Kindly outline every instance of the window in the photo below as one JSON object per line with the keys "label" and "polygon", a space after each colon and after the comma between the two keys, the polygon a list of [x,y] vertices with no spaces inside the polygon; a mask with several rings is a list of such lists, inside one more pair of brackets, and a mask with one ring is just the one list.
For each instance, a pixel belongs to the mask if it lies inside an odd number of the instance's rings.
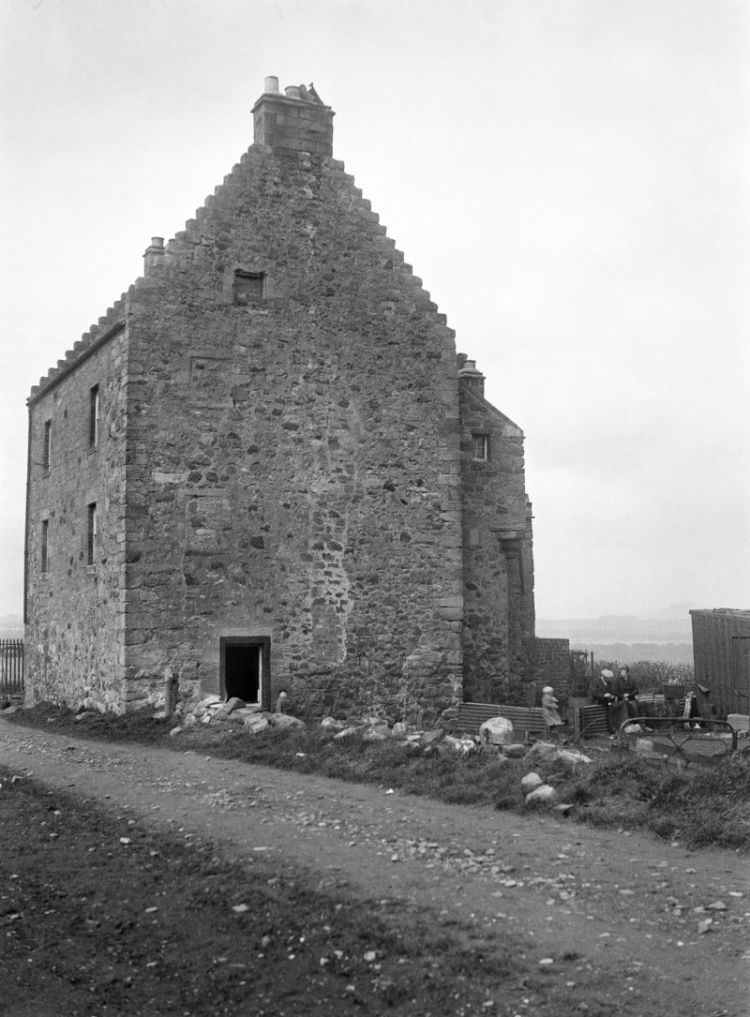
{"label": "window", "polygon": [[98,447],[99,439],[99,425],[100,403],[99,386],[95,385],[90,389],[89,412],[89,448],[94,449]]}
{"label": "window", "polygon": [[87,532],[86,557],[86,565],[94,565],[94,560],[95,546],[97,535],[97,506],[95,502],[88,505]]}
{"label": "window", "polygon": [[48,540],[49,520],[43,520],[41,526],[41,555],[40,566],[42,574],[48,572]]}
{"label": "window", "polygon": [[265,282],[264,273],[248,272],[237,269],[234,274],[233,299],[235,304],[242,305],[259,301],[264,298]]}
{"label": "window", "polygon": [[51,436],[52,424],[51,420],[47,420],[44,424],[42,459],[42,465],[45,470],[49,470],[51,458]]}
{"label": "window", "polygon": [[485,461],[489,459],[489,435],[476,433],[472,435],[473,460],[478,461]]}

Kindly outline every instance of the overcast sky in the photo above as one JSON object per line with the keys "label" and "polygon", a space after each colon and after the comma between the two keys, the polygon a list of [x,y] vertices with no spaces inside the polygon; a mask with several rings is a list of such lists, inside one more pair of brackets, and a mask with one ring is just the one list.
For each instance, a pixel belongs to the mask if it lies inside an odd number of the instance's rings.
{"label": "overcast sky", "polygon": [[536,613],[541,618],[648,612],[673,603],[750,608],[750,361],[748,350],[750,255],[750,4],[744,0],[153,0],[4,0],[1,6],[2,290],[0,613],[21,612],[28,392],[139,275],[150,236],[174,236],[252,143],[251,108],[271,73],[285,85],[311,82],[335,112],[334,148],[457,334],[457,344],[487,376],[486,395],[526,433],[527,488],[535,508]]}

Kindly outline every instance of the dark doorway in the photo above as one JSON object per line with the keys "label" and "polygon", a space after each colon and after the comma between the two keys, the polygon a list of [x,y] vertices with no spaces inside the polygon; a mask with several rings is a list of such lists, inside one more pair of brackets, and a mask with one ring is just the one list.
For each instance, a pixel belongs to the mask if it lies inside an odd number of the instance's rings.
{"label": "dark doorway", "polygon": [[220,640],[221,672],[222,691],[227,699],[236,697],[248,704],[256,704],[265,709],[269,709],[270,699],[270,638],[249,639],[238,637],[225,637]]}

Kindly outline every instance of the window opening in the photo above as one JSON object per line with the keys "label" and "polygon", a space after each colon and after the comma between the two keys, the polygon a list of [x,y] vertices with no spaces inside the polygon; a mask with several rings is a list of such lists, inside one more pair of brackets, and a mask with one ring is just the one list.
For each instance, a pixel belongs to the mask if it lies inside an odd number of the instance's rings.
{"label": "window opening", "polygon": [[476,433],[472,435],[473,451],[473,459],[479,461],[486,461],[489,457],[489,435]]}
{"label": "window opening", "polygon": [[41,557],[40,566],[42,574],[48,572],[48,540],[49,520],[43,520],[41,526]]}
{"label": "window opening", "polygon": [[44,422],[43,442],[42,463],[44,470],[49,470],[51,459],[51,435],[52,423],[50,419]]}
{"label": "window opening", "polygon": [[248,272],[237,269],[234,274],[233,296],[235,304],[243,305],[264,299],[265,281],[265,273]]}
{"label": "window opening", "polygon": [[236,697],[251,705],[259,705],[266,709],[270,709],[270,638],[266,637],[253,639],[238,637],[224,637],[220,639],[221,673],[221,689],[227,699]]}
{"label": "window opening", "polygon": [[87,532],[86,560],[87,565],[93,565],[98,526],[97,513],[97,507],[96,503],[90,503],[88,506]]}
{"label": "window opening", "polygon": [[90,390],[89,415],[89,447],[92,449],[98,447],[99,439],[100,390],[99,385],[95,385]]}

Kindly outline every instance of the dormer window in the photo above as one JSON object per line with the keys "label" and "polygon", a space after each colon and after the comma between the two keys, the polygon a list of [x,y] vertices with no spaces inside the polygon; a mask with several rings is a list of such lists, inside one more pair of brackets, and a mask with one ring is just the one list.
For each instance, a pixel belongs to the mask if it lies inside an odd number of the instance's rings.
{"label": "dormer window", "polygon": [[489,458],[489,435],[482,433],[474,433],[472,436],[472,443],[473,459],[476,461],[487,461]]}
{"label": "dormer window", "polygon": [[233,302],[237,305],[245,305],[260,302],[265,296],[265,274],[261,272],[250,272],[237,269],[234,274],[233,293]]}

